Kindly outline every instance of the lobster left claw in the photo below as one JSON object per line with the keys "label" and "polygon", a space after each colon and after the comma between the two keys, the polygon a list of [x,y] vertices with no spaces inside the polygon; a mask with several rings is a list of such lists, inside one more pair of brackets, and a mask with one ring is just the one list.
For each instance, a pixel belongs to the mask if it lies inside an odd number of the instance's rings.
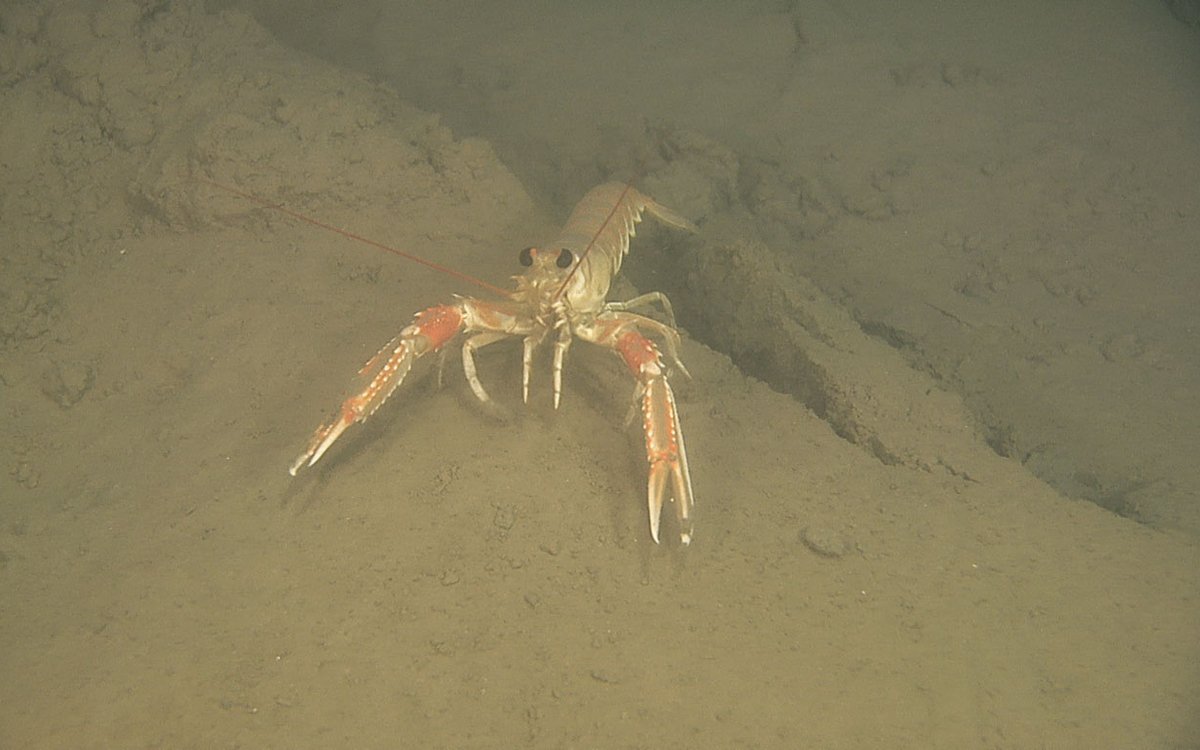
{"label": "lobster left claw", "polygon": [[667,380],[660,374],[644,384],[641,397],[644,430],[649,464],[648,485],[648,505],[651,534],[655,542],[659,543],[659,530],[662,508],[666,499],[674,497],[682,546],[687,546],[691,542],[693,496],[683,439],[673,393]]}
{"label": "lobster left claw", "polygon": [[662,508],[667,500],[674,499],[682,546],[690,544],[692,533],[692,512],[694,501],[683,438],[673,392],[663,370],[660,353],[656,345],[631,326],[643,321],[639,316],[611,312],[609,322],[615,324],[607,336],[599,337],[598,343],[607,343],[615,348],[639,383],[638,388],[649,469],[648,478],[648,505],[650,529],[653,540],[658,543]]}

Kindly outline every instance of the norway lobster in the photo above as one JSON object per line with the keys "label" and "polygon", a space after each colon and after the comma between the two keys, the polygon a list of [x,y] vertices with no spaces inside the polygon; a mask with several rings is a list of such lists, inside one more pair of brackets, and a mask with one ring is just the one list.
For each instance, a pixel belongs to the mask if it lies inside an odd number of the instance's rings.
{"label": "norway lobster", "polygon": [[[656,544],[659,540],[660,515],[665,501],[674,500],[682,545],[691,543],[693,494],[677,408],[660,349],[645,333],[658,337],[671,364],[688,374],[678,356],[679,339],[668,299],[656,291],[625,302],[608,302],[605,298],[626,254],[644,212],[675,228],[696,232],[693,223],[624,183],[606,183],[593,189],[577,204],[555,241],[548,246],[527,248],[520,253],[520,262],[528,269],[515,279],[517,287],[495,302],[460,296],[454,303],[424,309],[359,370],[368,385],[344,401],[330,419],[316,430],[308,445],[290,467],[291,475],[316,463],[347,428],[370,417],[401,384],[417,358],[440,349],[461,333],[467,334],[462,346],[463,370],[472,390],[481,403],[492,403],[477,374],[474,353],[482,347],[513,337],[523,338],[523,399],[527,402],[534,350],[549,337],[553,339],[553,397],[555,409],[560,403],[564,356],[575,338],[610,349],[620,357],[636,380],[635,403],[640,404],[648,463],[648,503],[650,530]],[[661,304],[670,323],[664,323],[630,311],[637,306]]]}

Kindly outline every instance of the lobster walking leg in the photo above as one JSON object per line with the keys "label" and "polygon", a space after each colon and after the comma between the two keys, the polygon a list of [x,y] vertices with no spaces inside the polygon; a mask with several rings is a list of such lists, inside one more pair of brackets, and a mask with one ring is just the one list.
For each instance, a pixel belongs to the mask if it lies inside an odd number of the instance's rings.
{"label": "lobster walking leg", "polygon": [[477,398],[486,408],[496,414],[500,414],[504,411],[490,398],[478,377],[474,356],[475,351],[492,343],[507,339],[509,335],[502,332],[489,331],[477,334],[467,339],[462,348],[462,358],[464,373],[469,384]]}

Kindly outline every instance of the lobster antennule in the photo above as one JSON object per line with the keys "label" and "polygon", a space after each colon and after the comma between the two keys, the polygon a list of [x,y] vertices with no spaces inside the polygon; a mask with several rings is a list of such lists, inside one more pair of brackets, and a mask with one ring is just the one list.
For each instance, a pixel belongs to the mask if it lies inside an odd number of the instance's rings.
{"label": "lobster antennule", "polygon": [[441,273],[470,283],[502,296],[507,296],[510,291],[459,271],[388,245],[290,209],[281,204],[270,201],[253,193],[247,192],[204,177],[194,177],[197,181],[313,226],[395,255],[430,268]]}

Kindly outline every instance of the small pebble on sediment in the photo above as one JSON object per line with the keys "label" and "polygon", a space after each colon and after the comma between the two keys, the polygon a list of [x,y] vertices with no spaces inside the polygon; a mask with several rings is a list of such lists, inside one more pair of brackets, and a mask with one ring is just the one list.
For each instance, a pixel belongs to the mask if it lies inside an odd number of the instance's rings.
{"label": "small pebble on sediment", "polygon": [[845,554],[848,548],[848,543],[842,535],[826,526],[812,525],[803,529],[800,534],[800,539],[806,547],[818,555],[828,558],[840,558]]}

